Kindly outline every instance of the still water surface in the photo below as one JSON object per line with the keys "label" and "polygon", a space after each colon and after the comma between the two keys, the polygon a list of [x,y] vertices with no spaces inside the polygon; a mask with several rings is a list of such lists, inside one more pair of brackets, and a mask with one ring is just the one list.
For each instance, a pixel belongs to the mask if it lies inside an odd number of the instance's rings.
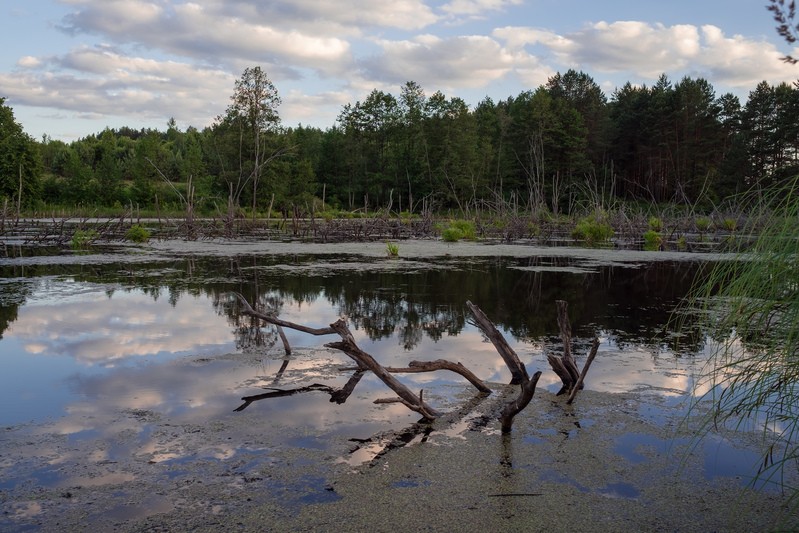
{"label": "still water surface", "polygon": [[[325,326],[342,316],[347,318],[361,347],[387,366],[406,366],[409,361],[442,358],[462,362],[485,381],[507,383],[510,377],[501,359],[472,324],[465,302],[471,299],[500,327],[531,371],[544,370],[541,385],[556,389],[557,378],[547,371],[544,352],[558,347],[555,299],[567,299],[579,357],[594,334],[603,342],[587,386],[592,390],[622,392],[645,386],[673,395],[690,390],[693,374],[704,361],[702,341],[684,338],[679,345],[671,338],[673,311],[686,294],[701,263],[674,261],[603,265],[574,258],[450,258],[362,261],[351,257],[265,256],[203,259],[184,257],[131,262],[122,256],[115,260],[78,265],[48,264],[20,266],[6,260],[0,286],[0,403],[0,422],[5,426],[115,409],[153,409],[173,415],[191,413],[212,416],[228,413],[242,396],[260,393],[263,387],[304,383],[318,381],[337,386],[346,381],[347,374],[335,370],[352,364],[344,355],[322,349],[332,339],[287,331],[291,345],[303,356],[291,358],[279,376],[284,357],[273,328],[259,327],[240,315],[229,294],[233,290],[278,312],[282,319],[317,327]],[[447,401],[463,386],[459,377],[440,373],[401,375],[403,381]],[[357,392],[377,397],[387,392],[377,380],[366,379]],[[230,365],[236,353],[250,365]],[[179,360],[193,359],[190,372]],[[373,407],[376,419],[384,408]]]}
{"label": "still water surface", "polygon": [[[352,360],[323,345],[336,339],[285,330],[294,353],[286,357],[275,329],[241,315],[231,292],[238,292],[260,307],[272,309],[284,320],[321,328],[345,316],[360,347],[386,366],[403,367],[413,360],[446,359],[462,363],[497,390],[511,378],[501,358],[471,322],[466,300],[474,302],[494,321],[531,372],[544,371],[538,387],[557,392],[561,384],[546,363],[546,352],[560,349],[554,301],[568,300],[578,364],[582,365],[590,341],[597,335],[602,343],[585,385],[589,391],[636,394],[601,400],[645,423],[665,427],[674,421],[674,408],[691,398],[708,352],[702,332],[686,329],[677,342],[674,313],[705,264],[699,259],[670,260],[663,253],[622,260],[611,250],[603,261],[594,253],[534,254],[527,256],[425,257],[392,259],[354,255],[261,254],[205,257],[183,253],[135,253],[111,250],[87,256],[51,255],[0,259],[0,446],[0,488],[16,506],[10,519],[0,518],[0,529],[19,526],[48,513],[31,494],[46,486],[60,505],[96,486],[104,490],[110,504],[97,508],[97,521],[112,516],[121,520],[170,512],[163,500],[145,498],[134,506],[118,503],[134,499],[125,489],[148,478],[182,487],[200,480],[258,484],[262,498],[276,496],[286,505],[302,505],[340,497],[325,485],[328,465],[356,466],[371,460],[392,437],[380,438],[412,425],[419,417],[400,404],[375,405],[373,400],[394,395],[377,379],[367,372],[345,404],[334,404],[324,387],[339,389],[352,377]],[[704,460],[699,476],[750,479],[759,456],[713,434],[698,452]],[[425,399],[441,411],[452,411],[474,399],[474,389],[456,374],[438,372],[397,376],[413,390],[425,389]],[[540,400],[534,426],[526,428],[518,446],[540,446],[554,434],[567,440],[602,420],[540,419],[559,409],[554,401]],[[631,466],[647,461],[650,453],[666,454],[676,442],[640,429],[628,430],[612,443],[613,452]],[[610,497],[637,499],[640,486],[613,479],[599,493]],[[591,490],[579,479],[546,469],[530,480],[566,482],[582,493]],[[242,398],[276,390],[289,391],[308,386],[314,391],[244,403]],[[468,440],[469,417],[455,422],[444,437]],[[426,436],[435,445],[436,433]]]}

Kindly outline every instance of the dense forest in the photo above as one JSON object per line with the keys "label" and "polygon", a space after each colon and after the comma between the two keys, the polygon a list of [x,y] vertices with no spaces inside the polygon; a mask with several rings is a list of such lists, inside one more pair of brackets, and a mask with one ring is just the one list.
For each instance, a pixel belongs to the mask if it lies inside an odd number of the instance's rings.
{"label": "dense forest", "polygon": [[60,207],[178,209],[190,198],[196,211],[208,214],[232,209],[250,214],[369,209],[411,213],[451,211],[465,214],[481,209],[569,214],[617,200],[680,204],[709,209],[741,191],[763,189],[799,172],[799,86],[758,83],[744,105],[732,94],[717,95],[708,80],[686,77],[674,84],[665,74],[652,86],[623,85],[607,97],[589,74],[572,70],[551,77],[545,85],[496,102],[487,97],[472,108],[463,99],[437,91],[428,95],[416,82],[407,82],[396,95],[374,89],[364,100],[344,105],[335,124],[325,130],[308,126],[283,127],[278,114],[279,94],[260,67],[248,68],[235,85],[230,105],[208,128],[179,130],[171,119],[164,130],[109,129],[67,144],[48,137],[34,141],[15,120],[12,109],[0,97],[0,202],[34,212]]}

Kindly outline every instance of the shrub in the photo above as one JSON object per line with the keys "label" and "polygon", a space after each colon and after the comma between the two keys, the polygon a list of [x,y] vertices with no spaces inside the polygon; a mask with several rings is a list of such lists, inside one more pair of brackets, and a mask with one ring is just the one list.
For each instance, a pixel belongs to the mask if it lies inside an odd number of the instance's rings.
{"label": "shrub", "polygon": [[449,222],[449,226],[442,230],[442,239],[447,242],[455,242],[461,239],[476,240],[476,228],[474,222],[466,220],[453,220]]}
{"label": "shrub", "polygon": [[662,249],[663,244],[663,240],[662,236],[659,232],[650,229],[649,231],[645,232],[643,236],[644,240],[644,244],[643,248],[647,251],[658,251]]}
{"label": "shrub", "polygon": [[584,218],[579,221],[572,232],[572,237],[585,242],[590,245],[595,245],[608,240],[614,235],[614,231],[603,215],[596,214]]}
{"label": "shrub", "polygon": [[454,228],[459,230],[462,234],[461,238],[469,240],[476,240],[476,228],[474,222],[467,220],[455,220],[450,222],[450,228]]}
{"label": "shrub", "polygon": [[444,229],[442,233],[442,239],[446,242],[456,242],[460,240],[460,239],[464,237],[463,233],[460,229],[453,227],[449,227]]}
{"label": "shrub", "polygon": [[71,247],[76,250],[79,250],[87,248],[92,244],[92,242],[98,238],[98,234],[94,229],[87,230],[77,229],[73,235],[71,242]]}
{"label": "shrub", "polygon": [[648,221],[648,225],[649,229],[655,232],[661,232],[663,229],[663,222],[659,217],[651,216]]}
{"label": "shrub", "polygon": [[709,230],[711,226],[711,222],[710,218],[706,217],[697,217],[694,222],[696,229],[701,233]]}
{"label": "shrub", "polygon": [[135,224],[130,227],[125,234],[125,238],[130,241],[138,243],[144,243],[148,241],[151,235],[149,230],[138,224]]}
{"label": "shrub", "polygon": [[397,244],[389,242],[386,243],[386,247],[387,255],[390,257],[398,257],[399,255],[399,248]]}

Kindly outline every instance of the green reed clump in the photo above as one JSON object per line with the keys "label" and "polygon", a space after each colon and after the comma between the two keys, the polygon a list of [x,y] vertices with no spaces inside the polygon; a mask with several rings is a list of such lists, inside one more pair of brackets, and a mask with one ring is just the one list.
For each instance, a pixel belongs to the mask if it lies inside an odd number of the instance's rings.
{"label": "green reed clump", "polygon": [[717,344],[704,372],[703,383],[710,388],[700,399],[712,400],[714,409],[708,428],[718,424],[739,428],[748,423],[753,423],[762,431],[764,452],[760,473],[761,478],[779,477],[787,466],[796,468],[799,455],[799,241],[796,229],[799,225],[799,178],[752,202],[749,219],[765,221],[762,227],[744,229],[758,233],[754,243],[743,250],[733,250],[734,260],[719,263],[696,287],[690,304],[704,310],[705,329]]}

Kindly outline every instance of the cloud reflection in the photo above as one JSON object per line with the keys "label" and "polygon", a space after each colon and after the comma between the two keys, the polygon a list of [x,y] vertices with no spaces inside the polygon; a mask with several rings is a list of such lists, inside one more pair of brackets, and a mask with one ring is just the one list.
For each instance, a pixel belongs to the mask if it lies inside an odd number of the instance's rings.
{"label": "cloud reflection", "polygon": [[158,300],[139,290],[109,293],[99,291],[75,295],[58,301],[46,300],[34,300],[20,309],[18,318],[7,331],[8,338],[16,337],[29,355],[53,355],[68,356],[85,365],[111,366],[125,359],[175,354],[204,352],[232,347],[233,341],[229,324],[215,312],[209,300],[205,297],[186,295],[172,304],[164,299]]}

